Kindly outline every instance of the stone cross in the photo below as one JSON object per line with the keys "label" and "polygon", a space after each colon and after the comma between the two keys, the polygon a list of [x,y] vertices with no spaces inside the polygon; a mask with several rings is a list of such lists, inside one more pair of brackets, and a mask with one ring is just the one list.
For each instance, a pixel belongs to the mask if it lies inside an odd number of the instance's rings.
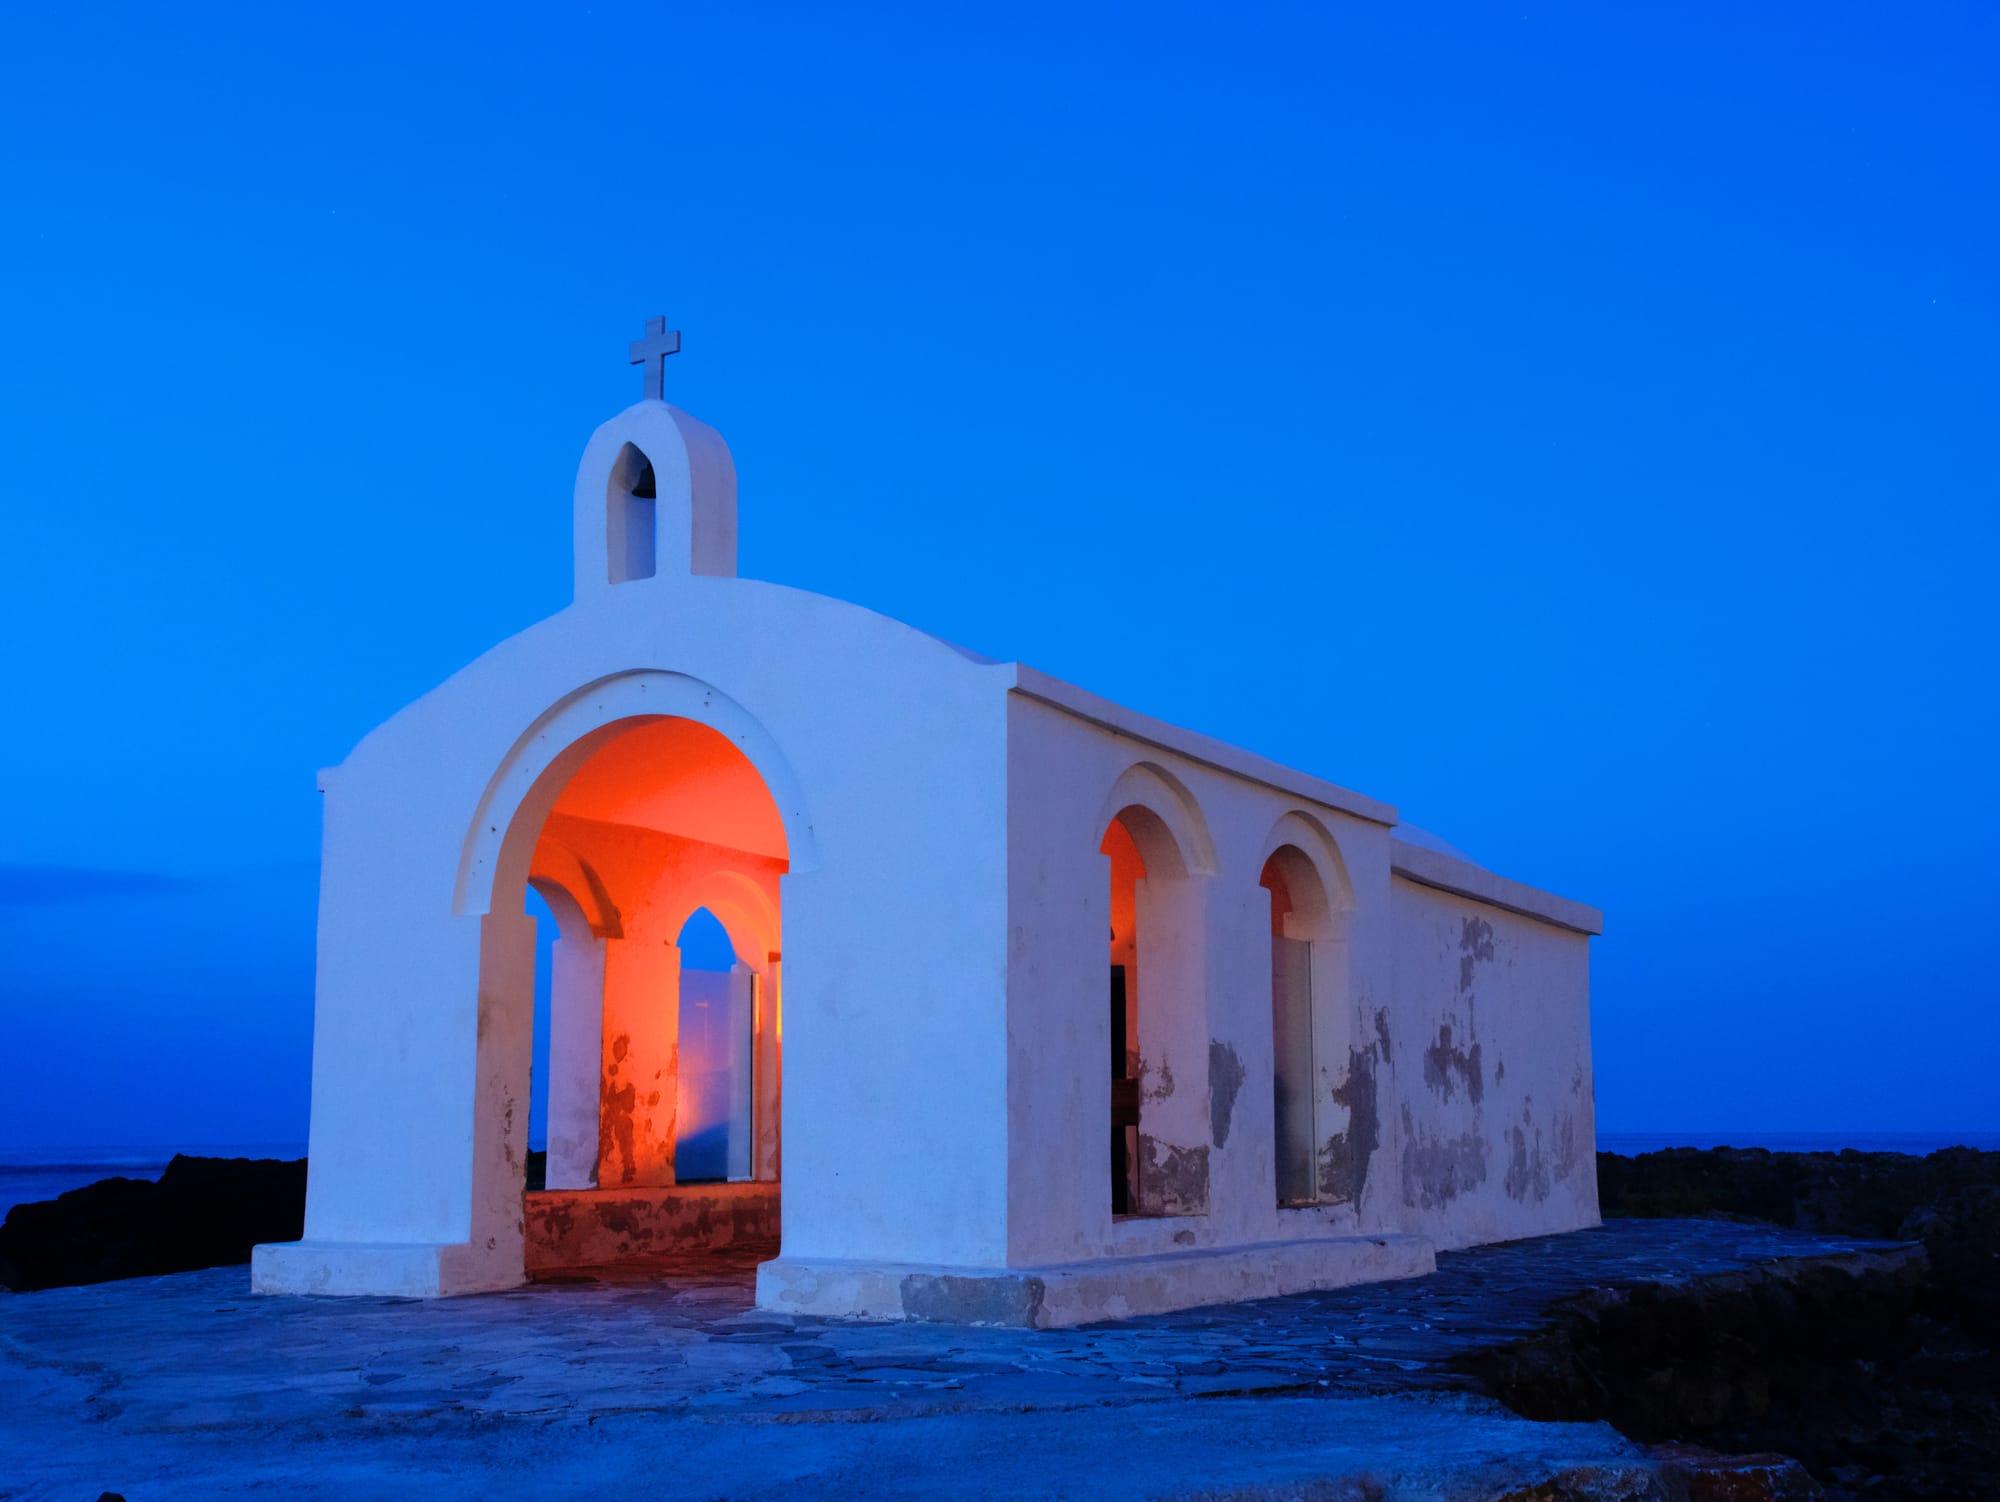
{"label": "stone cross", "polygon": [[644,365],[644,395],[646,399],[663,400],[664,358],[680,351],[680,332],[666,330],[664,317],[652,317],[647,320],[645,337],[629,344],[630,364]]}

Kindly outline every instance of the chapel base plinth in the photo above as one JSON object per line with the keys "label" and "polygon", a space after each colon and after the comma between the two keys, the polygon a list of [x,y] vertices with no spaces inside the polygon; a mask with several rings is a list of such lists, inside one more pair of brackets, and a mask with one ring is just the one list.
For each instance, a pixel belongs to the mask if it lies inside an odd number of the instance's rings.
{"label": "chapel base plinth", "polygon": [[1433,1243],[1426,1237],[1389,1234],[1264,1243],[1238,1247],[1028,1268],[962,1268],[802,1259],[781,1257],[758,1268],[757,1304],[766,1309],[839,1318],[898,1319],[1052,1329],[1188,1308],[1423,1275],[1436,1271]]}
{"label": "chapel base plinth", "polygon": [[504,1290],[525,1282],[519,1246],[484,1248],[465,1243],[361,1243],[305,1240],[297,1242],[262,1244],[253,1249],[251,1273],[252,1291],[262,1294],[411,1297],[424,1298]]}

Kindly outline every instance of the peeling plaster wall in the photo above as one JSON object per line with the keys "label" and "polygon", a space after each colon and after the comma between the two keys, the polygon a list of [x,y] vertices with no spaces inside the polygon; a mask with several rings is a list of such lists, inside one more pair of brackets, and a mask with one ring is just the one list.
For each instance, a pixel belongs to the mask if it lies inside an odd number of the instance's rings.
{"label": "peeling plaster wall", "polygon": [[1393,1114],[1401,1142],[1383,1177],[1395,1184],[1403,1229],[1431,1236],[1443,1248],[1597,1225],[1594,1109],[1588,1015],[1588,939],[1585,935],[1397,876],[1393,882],[1394,1004],[1387,1020],[1397,1057],[1382,1094],[1385,1112]]}
{"label": "peeling plaster wall", "polygon": [[[1409,851],[1391,836],[1392,812],[1332,788],[1324,802],[1143,740],[1070,707],[1017,691],[1009,714],[1009,1265],[1023,1267],[1318,1237],[1409,1231],[1451,1247],[1597,1223],[1588,1025],[1588,939],[1584,933],[1418,885],[1393,873]],[[1174,944],[1192,954],[1205,1058],[1176,1054],[1172,1096],[1204,1111],[1204,1141],[1181,1144],[1205,1175],[1206,1213],[1113,1219],[1109,1203],[1108,868],[1097,847],[1120,778],[1139,762],[1159,767],[1193,805],[1213,851],[1213,867],[1187,883]],[[1318,1204],[1280,1208],[1276,1198],[1270,897],[1258,879],[1276,843],[1292,843],[1309,856],[1341,915],[1312,941]],[[1584,923],[1591,911],[1446,859],[1441,867]],[[1142,964],[1137,1039],[1144,1056],[1163,1025],[1158,978]],[[1141,1119],[1160,1087],[1149,1068]]]}
{"label": "peeling plaster wall", "polygon": [[[1400,1218],[1383,1164],[1391,1136],[1375,1120],[1375,1073],[1382,1044],[1371,1020],[1390,997],[1388,827],[1162,751],[1018,692],[1010,703],[1008,928],[1009,1266],[1029,1266],[1397,1228]],[[1164,995],[1155,970],[1140,966],[1139,1049],[1146,1056],[1164,1029],[1176,1033],[1170,1099],[1188,1113],[1176,1121],[1172,1173],[1202,1180],[1207,1212],[1112,1219],[1109,1196],[1108,862],[1098,852],[1113,788],[1140,761],[1159,765],[1194,798],[1214,847],[1215,872],[1187,880],[1172,943],[1187,956],[1195,1003],[1176,1018],[1160,1011],[1189,992]],[[1355,891],[1343,947],[1344,987],[1315,982],[1314,999],[1320,1134],[1333,1142],[1322,1204],[1280,1210],[1276,1196],[1269,893],[1258,884],[1275,824],[1304,807],[1326,827]],[[1142,1097],[1142,1127],[1168,1082],[1149,1067]]]}

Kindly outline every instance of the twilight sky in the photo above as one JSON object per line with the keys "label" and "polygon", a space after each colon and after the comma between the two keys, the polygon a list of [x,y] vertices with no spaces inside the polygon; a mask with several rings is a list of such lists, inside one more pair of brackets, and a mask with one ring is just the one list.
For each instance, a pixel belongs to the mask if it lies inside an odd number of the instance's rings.
{"label": "twilight sky", "polygon": [[800,7],[599,4],[583,7],[15,6],[0,27],[0,620],[10,711],[0,745],[0,1148],[302,1140],[309,1059],[318,767],[481,650],[567,602],[572,471],[592,427],[639,395],[623,350],[653,312],[685,332],[667,393],[731,440],[743,484],[742,572],[850,599],[1384,799],[1498,870],[1606,909],[1592,974],[1600,1127],[1611,1130],[2000,1128],[2000,988],[1994,979],[1995,559],[2000,550],[2000,20],[1987,5]]}

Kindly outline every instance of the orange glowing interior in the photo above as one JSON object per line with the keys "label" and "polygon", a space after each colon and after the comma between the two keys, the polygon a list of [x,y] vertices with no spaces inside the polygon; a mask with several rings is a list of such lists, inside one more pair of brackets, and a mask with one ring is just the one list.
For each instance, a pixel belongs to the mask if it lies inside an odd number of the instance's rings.
{"label": "orange glowing interior", "polygon": [[787,857],[786,835],[776,803],[753,764],[726,736],[708,726],[686,719],[666,718],[639,723],[597,750],[573,777],[555,803],[556,814],[657,831],[781,860]]}
{"label": "orange glowing interior", "polygon": [[1111,864],[1110,908],[1112,963],[1130,965],[1136,958],[1136,883],[1146,877],[1146,868],[1135,841],[1122,818],[1115,818],[1109,826],[1101,846],[1101,853],[1109,857]]}
{"label": "orange glowing interior", "polygon": [[[775,1084],[782,1016],[778,989],[780,877],[788,866],[788,844],[777,803],[752,762],[727,736],[698,722],[670,717],[636,722],[598,748],[572,776],[551,807],[535,847],[530,879],[563,887],[609,944],[603,982],[605,1114],[600,1126],[598,1183],[642,1185],[678,1183],[677,1153],[693,1160],[703,1134],[740,1127],[746,1092],[772,1120],[750,1130],[771,1147],[756,1177],[775,1177]],[[692,913],[704,908],[722,923],[739,966],[750,970],[749,990],[723,973],[688,969],[678,960],[680,936]],[[746,1030],[755,1064],[747,1086],[740,1066]]]}
{"label": "orange glowing interior", "polygon": [[1099,850],[1109,859],[1110,875],[1111,1060],[1111,1206],[1113,1215],[1130,1213],[1138,1197],[1135,1152],[1140,1109],[1137,1082],[1141,1072],[1137,897],[1137,884],[1146,878],[1146,866],[1130,828],[1121,815],[1110,822]]}
{"label": "orange glowing interior", "polygon": [[1285,920],[1294,910],[1292,894],[1277,855],[1275,854],[1266,862],[1259,883],[1271,893],[1271,933],[1273,937],[1285,937]]}

